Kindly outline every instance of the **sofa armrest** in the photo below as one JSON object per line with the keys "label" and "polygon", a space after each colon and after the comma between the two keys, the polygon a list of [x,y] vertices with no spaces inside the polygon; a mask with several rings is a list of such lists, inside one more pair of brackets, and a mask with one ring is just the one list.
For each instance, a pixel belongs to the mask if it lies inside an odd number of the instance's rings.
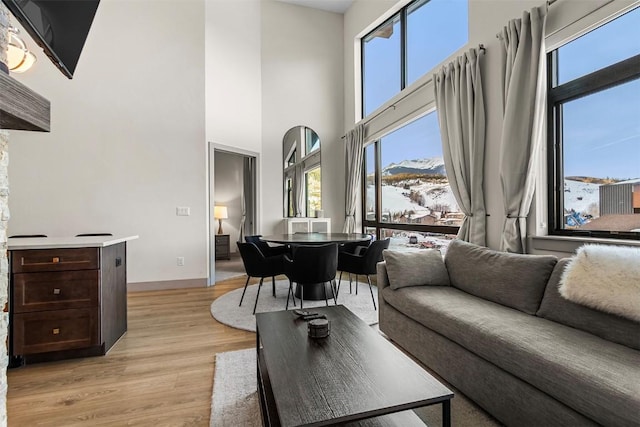
{"label": "sofa armrest", "polygon": [[387,273],[386,262],[382,261],[376,264],[377,270],[377,280],[376,284],[380,293],[385,287],[391,286],[390,285]]}

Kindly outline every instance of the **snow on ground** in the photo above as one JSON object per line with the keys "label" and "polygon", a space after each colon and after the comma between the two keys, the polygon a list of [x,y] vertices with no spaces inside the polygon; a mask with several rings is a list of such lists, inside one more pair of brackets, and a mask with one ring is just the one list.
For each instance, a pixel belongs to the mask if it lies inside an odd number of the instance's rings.
{"label": "snow on ground", "polygon": [[[451,240],[456,236],[452,235],[450,236],[440,235],[431,235],[428,233],[423,234],[421,233],[406,231],[394,230],[394,234],[391,238],[389,248],[391,250],[402,252],[413,252],[428,249],[438,249],[444,257]],[[410,243],[410,237],[415,236],[417,239],[417,243]]]}
{"label": "snow on ground", "polygon": [[[398,186],[382,185],[382,212],[400,212],[414,210],[417,216],[422,213],[427,214],[432,211],[428,207],[443,206],[449,206],[449,211],[458,213],[459,209],[450,187],[439,184],[424,183],[410,188],[412,189],[408,190]],[[425,202],[425,206],[421,206],[413,201],[408,197],[411,190],[413,190],[421,193]],[[374,206],[374,186],[367,186],[367,206]]]}
{"label": "snow on ground", "polygon": [[[564,206],[566,210],[573,210],[584,215],[590,214],[595,216],[599,216],[599,184],[587,183],[565,179],[564,192]],[[592,209],[594,205],[596,209]]]}
{"label": "snow on ground", "polygon": [[448,206],[450,212],[458,212],[459,210],[455,197],[450,186],[439,183],[423,183],[412,187],[412,189],[421,193],[423,197],[425,206]]}

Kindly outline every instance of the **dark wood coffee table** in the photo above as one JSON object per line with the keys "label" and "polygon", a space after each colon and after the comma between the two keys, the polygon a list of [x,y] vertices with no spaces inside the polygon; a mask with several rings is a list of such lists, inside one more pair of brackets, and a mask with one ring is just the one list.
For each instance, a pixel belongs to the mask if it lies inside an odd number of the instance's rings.
{"label": "dark wood coffee table", "polygon": [[412,426],[425,424],[409,409],[441,403],[443,412],[443,426],[450,427],[450,403],[453,393],[363,321],[342,305],[309,309],[326,315],[331,322],[331,332],[328,338],[316,340],[307,337],[307,322],[297,318],[293,311],[256,313],[258,389],[264,426],[324,426],[338,424],[376,426]]}

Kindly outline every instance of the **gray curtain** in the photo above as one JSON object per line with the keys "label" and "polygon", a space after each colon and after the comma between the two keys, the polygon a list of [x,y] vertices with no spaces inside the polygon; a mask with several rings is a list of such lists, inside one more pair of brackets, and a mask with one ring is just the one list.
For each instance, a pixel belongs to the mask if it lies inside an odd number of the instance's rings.
{"label": "gray curtain", "polygon": [[255,234],[254,226],[255,210],[255,199],[254,176],[254,163],[255,159],[251,157],[245,156],[243,159],[243,181],[241,197],[241,207],[242,213],[239,231],[240,229],[239,241],[243,241],[245,235],[251,235]]}
{"label": "gray curtain", "polygon": [[500,250],[518,253],[526,253],[526,241],[527,219],[534,191],[537,163],[541,145],[544,138],[544,117],[546,106],[546,74],[544,37],[547,6],[545,5],[523,13],[522,18],[510,21],[498,35],[502,46],[503,74],[503,105],[504,113],[500,151],[500,173],[505,211],[505,218]]}
{"label": "gray curtain", "polygon": [[484,49],[472,49],[442,68],[433,76],[435,97],[443,148],[443,154],[448,180],[459,207],[465,216],[458,233],[458,238],[482,246],[486,246],[486,214],[483,185],[485,149],[485,133],[486,121],[480,65],[480,58],[484,56]]}
{"label": "gray curtain", "polygon": [[297,217],[303,217],[306,209],[305,203],[304,184],[304,164],[300,164],[295,166],[295,174],[293,182],[294,204],[293,203],[294,211],[294,215]]}
{"label": "gray curtain", "polygon": [[359,125],[345,135],[346,160],[345,185],[345,221],[343,229],[344,233],[351,233],[355,232],[356,223],[355,214],[356,216],[357,198],[361,182],[363,163],[364,144],[365,130],[364,125]]}

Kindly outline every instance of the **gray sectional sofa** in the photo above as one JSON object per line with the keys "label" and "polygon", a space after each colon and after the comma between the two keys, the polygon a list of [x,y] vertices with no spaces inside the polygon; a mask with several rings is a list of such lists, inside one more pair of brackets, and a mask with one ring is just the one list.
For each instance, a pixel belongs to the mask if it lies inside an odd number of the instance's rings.
{"label": "gray sectional sofa", "polygon": [[[503,253],[456,240],[451,243],[444,260],[449,281],[448,285],[417,285],[412,263],[399,258],[388,257],[378,267],[380,329],[390,338],[503,423],[510,426],[640,426],[640,326],[638,322],[573,303],[561,297],[558,290],[561,275],[567,263],[566,258],[558,261],[555,257]],[[403,277],[413,285],[403,287]],[[434,282],[427,276],[424,283]]]}

